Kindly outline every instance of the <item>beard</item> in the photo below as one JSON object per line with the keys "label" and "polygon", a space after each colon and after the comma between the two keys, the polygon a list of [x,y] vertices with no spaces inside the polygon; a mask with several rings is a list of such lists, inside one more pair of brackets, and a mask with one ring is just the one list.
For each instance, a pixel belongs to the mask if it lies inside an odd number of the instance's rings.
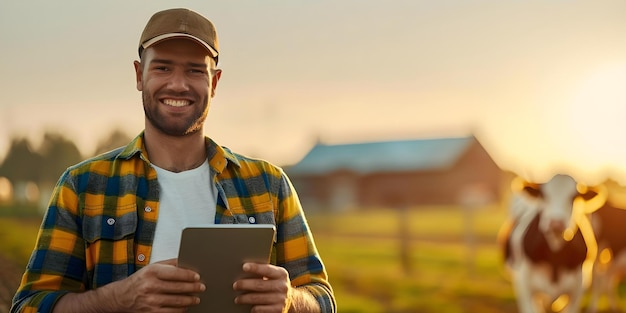
{"label": "beard", "polygon": [[[194,104],[201,103],[205,105],[197,108],[191,116],[185,118],[181,117],[178,118],[169,116],[159,109],[162,104],[158,101],[156,95],[153,98],[148,90],[143,89],[142,94],[143,106],[146,119],[157,129],[163,133],[170,136],[185,136],[200,131],[202,128],[207,116],[210,100],[207,96],[200,101],[194,101]],[[198,99],[198,95],[194,95],[193,99]]]}

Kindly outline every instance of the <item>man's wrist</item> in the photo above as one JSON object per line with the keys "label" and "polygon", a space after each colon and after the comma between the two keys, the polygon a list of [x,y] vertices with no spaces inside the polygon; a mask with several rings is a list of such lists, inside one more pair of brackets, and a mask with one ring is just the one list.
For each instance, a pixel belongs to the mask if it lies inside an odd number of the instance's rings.
{"label": "man's wrist", "polygon": [[288,311],[290,313],[317,313],[322,311],[319,304],[315,298],[306,288],[302,287],[297,287],[292,289],[291,297],[291,301],[290,307]]}
{"label": "man's wrist", "polygon": [[116,295],[116,283],[112,283],[96,289],[78,293],[68,293],[60,298],[54,306],[53,313],[93,313],[124,312],[121,308],[118,297]]}
{"label": "man's wrist", "polygon": [[95,294],[95,301],[100,302],[100,307],[104,309],[104,311],[100,311],[97,313],[112,312],[125,312],[120,302],[121,298],[117,293],[119,292],[119,282],[114,282],[94,290]]}

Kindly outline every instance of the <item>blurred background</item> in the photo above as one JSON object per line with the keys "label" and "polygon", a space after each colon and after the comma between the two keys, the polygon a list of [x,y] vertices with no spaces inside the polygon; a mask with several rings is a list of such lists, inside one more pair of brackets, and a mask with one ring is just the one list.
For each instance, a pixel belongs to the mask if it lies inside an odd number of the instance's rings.
{"label": "blurred background", "polygon": [[516,312],[509,276],[502,264],[496,236],[507,215],[511,179],[516,176],[543,182],[556,173],[566,173],[589,185],[605,183],[620,189],[626,182],[626,87],[626,2],[621,0],[591,1],[559,0],[498,1],[494,0],[302,1],[151,1],[8,0],[0,4],[0,312],[7,309],[33,245],[42,214],[57,178],[68,165],[127,143],[143,129],[141,95],[135,88],[133,65],[142,28],[154,12],[174,6],[187,7],[205,15],[216,24],[220,40],[220,68],[224,71],[204,129],[209,137],[238,152],[268,160],[285,168],[298,191],[337,294],[340,312]]}

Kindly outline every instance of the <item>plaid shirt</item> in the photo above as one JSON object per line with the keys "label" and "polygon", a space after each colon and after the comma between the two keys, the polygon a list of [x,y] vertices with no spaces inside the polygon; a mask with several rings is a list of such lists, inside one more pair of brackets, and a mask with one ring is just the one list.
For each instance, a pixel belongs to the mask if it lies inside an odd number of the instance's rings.
{"label": "plaid shirt", "polygon": [[[85,161],[67,169],[57,184],[41,226],[36,245],[13,301],[11,312],[51,312],[56,301],[66,293],[94,289],[129,276],[149,263],[159,208],[159,188],[156,172],[149,163],[142,133],[127,146]],[[323,263],[318,253],[295,191],[282,170],[266,162],[252,159],[230,152],[227,148],[221,147],[207,137],[206,142],[209,165],[216,174],[215,182],[218,192],[215,223],[270,223],[276,225],[277,235],[272,250],[271,263],[287,269],[293,286],[306,289],[316,298],[324,312],[336,312],[336,305]]]}

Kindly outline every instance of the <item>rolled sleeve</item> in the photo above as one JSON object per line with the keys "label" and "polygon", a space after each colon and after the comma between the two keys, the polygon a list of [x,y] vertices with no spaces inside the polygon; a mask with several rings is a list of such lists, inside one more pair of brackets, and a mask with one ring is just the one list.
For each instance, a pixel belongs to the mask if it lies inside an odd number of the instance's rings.
{"label": "rolled sleeve", "polygon": [[278,220],[277,265],[284,267],[289,272],[292,285],[297,288],[304,288],[316,299],[323,313],[336,313],[336,303],[331,285],[328,280],[328,276],[320,256],[318,252],[312,235],[296,192],[286,175],[283,174],[278,195],[280,206],[278,211],[282,213]]}

